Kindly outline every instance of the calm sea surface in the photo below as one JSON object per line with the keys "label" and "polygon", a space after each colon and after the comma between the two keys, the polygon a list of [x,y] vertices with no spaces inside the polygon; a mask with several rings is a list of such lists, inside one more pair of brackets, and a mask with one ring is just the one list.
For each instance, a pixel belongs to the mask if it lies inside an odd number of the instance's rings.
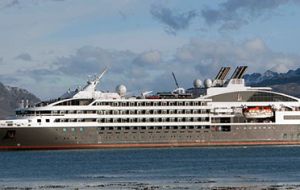
{"label": "calm sea surface", "polygon": [[0,189],[22,188],[35,189],[195,189],[219,187],[250,187],[254,188],[267,187],[286,187],[291,184],[294,189],[300,189],[300,147],[229,147],[225,148],[180,148],[158,149],[122,149],[100,150],[44,151],[32,151],[0,152]]}

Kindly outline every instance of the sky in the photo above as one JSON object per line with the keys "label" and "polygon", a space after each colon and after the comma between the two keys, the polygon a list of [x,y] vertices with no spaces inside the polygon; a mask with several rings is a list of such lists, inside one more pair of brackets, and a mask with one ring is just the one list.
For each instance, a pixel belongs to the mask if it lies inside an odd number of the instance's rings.
{"label": "sky", "polygon": [[191,87],[194,79],[214,78],[221,66],[230,66],[234,70],[237,65],[248,65],[248,73],[258,72],[262,73],[268,70],[283,72],[300,67],[300,1],[296,0],[166,0],[0,0],[0,82],[9,85],[27,89],[42,99],[57,98],[70,88],[83,87],[88,79],[99,73],[107,67],[108,71],[102,79],[98,89],[104,91],[114,91],[117,85],[124,84],[127,88],[129,94],[138,94],[144,91],[169,91],[174,89],[175,85],[171,73],[175,73],[180,86],[187,88]]}

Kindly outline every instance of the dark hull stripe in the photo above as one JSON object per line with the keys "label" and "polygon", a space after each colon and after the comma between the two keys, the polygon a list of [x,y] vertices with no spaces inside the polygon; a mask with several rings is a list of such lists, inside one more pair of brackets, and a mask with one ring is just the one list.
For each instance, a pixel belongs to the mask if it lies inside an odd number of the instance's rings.
{"label": "dark hull stripe", "polygon": [[71,149],[94,149],[98,148],[102,149],[107,148],[152,148],[175,147],[187,147],[220,146],[248,146],[271,145],[300,145],[300,141],[251,141],[245,142],[198,142],[197,143],[193,142],[189,143],[190,142],[180,143],[156,143],[150,144],[152,143],[146,144],[81,144],[69,145],[37,146],[0,146],[0,150],[48,150]]}

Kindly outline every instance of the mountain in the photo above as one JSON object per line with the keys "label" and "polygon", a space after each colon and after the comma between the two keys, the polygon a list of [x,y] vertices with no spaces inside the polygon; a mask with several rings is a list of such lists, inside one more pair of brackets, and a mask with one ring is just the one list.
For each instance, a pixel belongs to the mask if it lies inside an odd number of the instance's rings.
{"label": "mountain", "polygon": [[298,97],[300,97],[300,68],[299,68],[295,70],[289,70],[288,72],[284,73],[280,73],[274,72],[269,70],[264,73],[263,74],[259,73],[248,74],[244,76],[245,81],[247,85],[256,86],[265,86],[272,87],[274,91],[281,92],[290,95]]}
{"label": "mountain", "polygon": [[14,115],[14,112],[16,108],[18,108],[22,100],[28,100],[30,104],[32,104],[40,101],[41,100],[34,95],[27,91],[27,90],[15,87],[6,86],[4,85],[0,82],[0,119],[1,119]]}

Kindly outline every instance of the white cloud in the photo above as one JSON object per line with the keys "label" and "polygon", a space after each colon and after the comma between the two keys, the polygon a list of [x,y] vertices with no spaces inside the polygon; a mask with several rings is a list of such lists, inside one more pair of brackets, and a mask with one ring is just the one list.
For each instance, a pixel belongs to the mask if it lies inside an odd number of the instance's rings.
{"label": "white cloud", "polygon": [[32,58],[30,54],[26,53],[23,53],[19,55],[14,58],[17,59],[25,61],[32,61]]}
{"label": "white cloud", "polygon": [[270,68],[270,70],[281,73],[284,73],[292,69],[294,69],[299,68],[300,64],[300,62],[296,59],[299,59],[300,58],[299,56],[295,56],[291,57],[286,56],[282,55],[284,56],[278,56],[274,58],[273,63],[274,64],[269,63],[267,64],[271,66],[274,65],[274,66]]}
{"label": "white cloud", "polygon": [[146,66],[150,64],[151,65],[155,64],[159,64],[160,63],[162,58],[161,57],[161,53],[159,51],[153,50],[149,50],[151,51],[144,52],[139,55],[135,60],[134,62],[139,65],[141,66],[146,65]]}
{"label": "white cloud", "polygon": [[217,74],[218,70],[221,66],[230,66],[233,68],[239,65],[249,65],[249,73],[254,72],[263,72],[269,69],[279,72],[283,72],[299,67],[300,56],[275,52],[268,48],[262,39],[256,38],[239,43],[231,41],[209,41],[193,38],[190,42],[179,48],[171,57],[157,50],[151,50],[138,53],[127,50],[110,50],[92,46],[85,46],[80,48],[72,54],[64,56],[58,56],[49,66],[29,67],[14,71],[9,74],[2,73],[0,76],[1,80],[5,83],[26,88],[43,98],[57,96],[61,94],[70,87],[74,87],[79,84],[83,85],[88,75],[98,74],[105,66],[109,66],[109,71],[103,78],[100,89],[113,91],[118,84],[125,84],[130,92],[135,92],[135,94],[141,91],[151,90],[158,91],[172,90],[174,87],[174,82],[170,73],[174,72],[181,86],[188,88],[192,86],[192,82],[195,78],[199,78],[203,80],[206,78],[212,78]]}
{"label": "white cloud", "polygon": [[253,52],[258,53],[262,53],[268,50],[267,49],[267,48],[265,43],[259,38],[254,38],[256,39],[249,40],[244,43],[245,48],[250,51]]}
{"label": "white cloud", "polygon": [[259,72],[264,71],[271,68],[277,71],[284,72],[299,67],[300,63],[300,55],[286,54],[275,52],[268,48],[262,39],[256,38],[254,39],[248,40],[242,43],[238,43],[231,41],[209,41],[197,39],[192,39],[189,44],[186,45],[181,48],[179,48],[175,56],[176,60],[182,65],[186,64],[190,64],[197,68],[197,69],[202,75],[206,77],[211,76],[216,72],[216,69],[222,66],[228,66],[235,67],[239,65],[248,65],[250,72]]}
{"label": "white cloud", "polygon": [[227,0],[227,1],[219,3],[217,8],[211,8],[207,7],[201,10],[201,14],[205,21],[209,25],[214,25],[216,24],[220,26],[219,29],[222,30],[235,30],[239,29],[244,25],[248,24],[255,19],[263,15],[269,14],[270,17],[275,12],[271,12],[281,6],[285,5],[289,3],[293,3],[298,6],[299,1],[295,0]]}

